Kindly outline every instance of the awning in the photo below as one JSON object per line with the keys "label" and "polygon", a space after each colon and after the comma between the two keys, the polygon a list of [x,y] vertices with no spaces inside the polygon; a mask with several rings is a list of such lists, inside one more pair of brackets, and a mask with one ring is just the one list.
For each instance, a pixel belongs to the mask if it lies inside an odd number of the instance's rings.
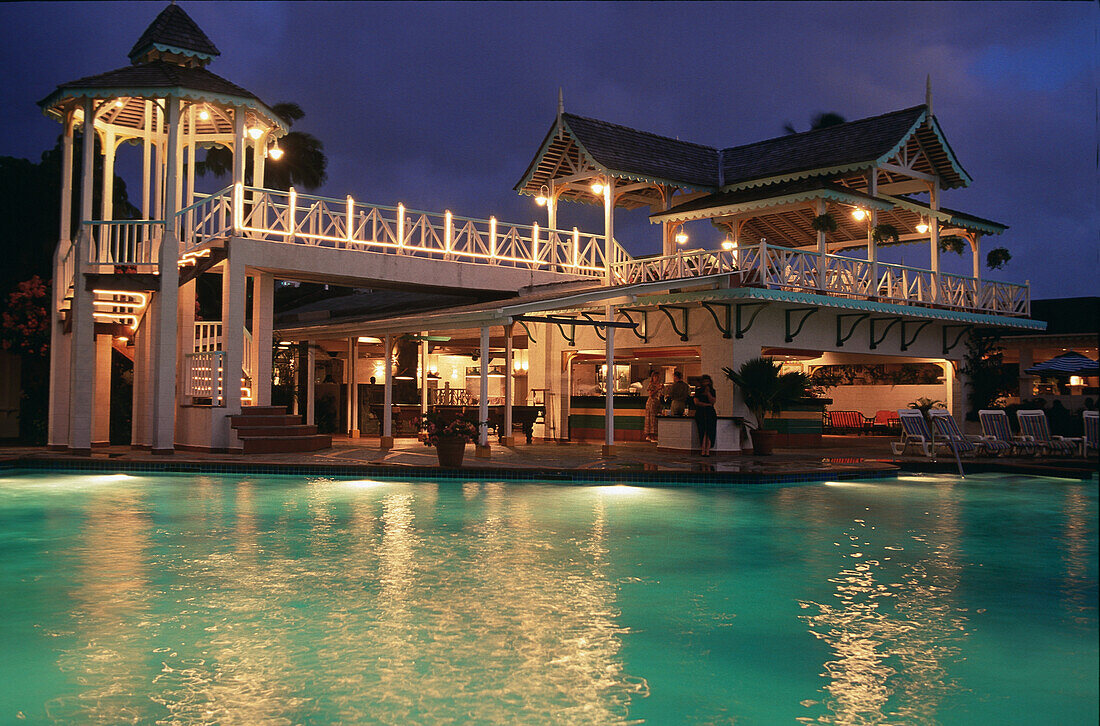
{"label": "awning", "polygon": [[1026,369],[1025,373],[1033,375],[1074,375],[1093,376],[1100,375],[1100,363],[1074,351],[1070,351]]}

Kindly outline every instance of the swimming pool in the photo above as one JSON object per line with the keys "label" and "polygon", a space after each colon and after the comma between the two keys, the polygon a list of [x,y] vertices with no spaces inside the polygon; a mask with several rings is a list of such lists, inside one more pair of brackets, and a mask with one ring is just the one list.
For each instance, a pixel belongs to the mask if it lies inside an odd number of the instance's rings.
{"label": "swimming pool", "polygon": [[474,481],[410,482],[277,477],[8,472],[0,475],[0,723],[554,723],[1060,723],[1097,723],[1097,482],[987,475],[902,477],[898,479],[729,490],[612,486],[584,487]]}

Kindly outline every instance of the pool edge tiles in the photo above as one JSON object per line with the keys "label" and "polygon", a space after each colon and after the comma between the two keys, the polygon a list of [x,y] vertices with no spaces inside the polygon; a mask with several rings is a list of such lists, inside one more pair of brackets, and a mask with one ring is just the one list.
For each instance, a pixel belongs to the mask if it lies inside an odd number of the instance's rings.
{"label": "pool edge tiles", "polygon": [[632,469],[548,469],[526,468],[445,468],[397,465],[300,465],[233,462],[159,461],[137,461],[73,458],[46,458],[24,457],[0,461],[0,470],[103,471],[122,471],[156,473],[251,474],[321,476],[365,476],[390,479],[481,479],[572,484],[622,483],[665,486],[700,487],[811,483],[829,480],[882,479],[896,478],[901,469],[893,466],[797,471],[793,472],[651,471]]}

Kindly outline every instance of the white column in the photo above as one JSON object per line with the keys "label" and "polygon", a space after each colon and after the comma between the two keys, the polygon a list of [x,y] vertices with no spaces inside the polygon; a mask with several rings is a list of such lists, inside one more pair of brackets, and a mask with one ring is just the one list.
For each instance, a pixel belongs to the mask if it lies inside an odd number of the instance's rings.
{"label": "white column", "polygon": [[605,257],[605,284],[611,285],[611,278],[612,252],[614,245],[614,228],[615,180],[610,175],[607,179],[604,191]]}
{"label": "white column", "polygon": [[[615,434],[614,415],[614,396],[615,374],[614,362],[615,346],[614,336],[615,328],[610,326],[606,328],[605,353],[605,359],[607,370],[605,377],[605,443],[603,449],[603,455],[612,455],[614,451]],[[614,307],[609,305],[606,309],[606,319],[609,323],[614,321]]]}
{"label": "white column", "polygon": [[265,171],[265,156],[264,152],[266,147],[267,133],[261,139],[254,142],[253,149],[253,171],[252,186],[258,188],[263,188]]}
{"label": "white column", "polygon": [[[244,264],[231,252],[223,263],[222,284],[222,349],[225,354],[225,405],[227,414],[235,414],[240,412],[242,399],[241,384],[243,373],[243,358],[246,291],[246,278]],[[312,346],[310,352],[312,357]]]}
{"label": "white column", "polygon": [[[825,278],[827,265],[826,264],[827,244],[826,233],[823,229],[816,232],[817,238],[817,250],[818,254],[817,267],[817,286],[819,290],[823,290],[827,288]],[[827,213],[826,203],[824,199],[818,199],[815,203],[815,215],[821,216]]]}
{"label": "white column", "polygon": [[557,230],[557,203],[558,199],[554,187],[553,181],[550,181],[549,192],[547,204],[547,222],[549,230]]}
{"label": "white column", "polygon": [[478,418],[478,456],[486,456],[489,447],[488,440],[488,379],[490,348],[489,349],[490,330],[489,326],[482,326],[480,330],[480,363],[479,367],[480,375]]}
{"label": "white column", "polygon": [[[427,413],[428,407],[428,341],[422,339],[420,343],[419,357],[420,359],[420,410],[421,414]],[[422,338],[427,334],[422,332]]]}
{"label": "white column", "polygon": [[305,407],[305,419],[304,423],[308,425],[315,425],[316,421],[316,405],[315,382],[316,374],[315,365],[316,361],[315,352],[315,341],[311,340],[305,342],[307,347],[306,358]]}
{"label": "white column", "polygon": [[85,286],[84,270],[90,247],[90,240],[83,222],[92,219],[93,211],[94,157],[95,135],[94,125],[95,103],[92,98],[84,98],[81,205],[79,218],[82,225],[75,242],[74,257],[74,282],[70,313],[71,319],[69,405],[68,443],[71,450],[81,453],[90,452],[92,427],[93,386],[88,385],[94,375],[94,333],[93,294]]}
{"label": "white column", "polygon": [[394,340],[392,334],[386,334],[384,341],[384,353],[383,368],[384,390],[383,413],[381,444],[381,449],[391,449],[394,445],[392,422],[392,381],[393,365],[392,360]]}
{"label": "white column", "polygon": [[982,272],[980,251],[981,245],[980,246],[981,235],[977,233],[973,233],[970,240],[972,251],[972,275],[975,281],[975,294],[980,293]]}
{"label": "white column", "polygon": [[[879,288],[879,275],[877,247],[873,237],[873,231],[878,223],[878,210],[873,207],[870,211],[870,220],[867,239],[867,258],[870,264],[871,278],[871,287],[868,293],[873,296],[877,296]],[[869,172],[868,181],[869,194],[873,197],[877,197],[877,169],[873,169]]]}
{"label": "white column", "polygon": [[254,276],[253,295],[253,379],[254,401],[257,406],[271,406],[273,334],[274,275],[267,273],[258,273]]}
{"label": "white column", "polygon": [[[104,159],[102,174],[102,189],[100,219],[108,221],[113,219],[113,189],[116,143],[114,130],[109,129],[105,132],[102,152]],[[106,250],[100,252],[102,260]]]}
{"label": "white column", "polygon": [[357,374],[358,348],[358,336],[353,336],[348,339],[349,344],[347,379],[348,384],[347,389],[348,408],[347,412],[348,432],[350,438],[358,438],[360,434],[358,423],[358,378]]}
{"label": "white column", "polygon": [[152,106],[152,100],[144,100],[143,105],[143,125],[142,156],[143,160],[142,169],[142,200],[141,204],[142,218],[146,220],[151,219],[151,191],[152,135],[152,121],[153,117]]}
{"label": "white column", "polygon": [[505,446],[515,446],[513,431],[514,378],[513,365],[513,341],[514,323],[504,324],[505,348],[505,357],[504,366],[505,370],[504,403],[504,429],[503,434]]}
{"label": "white column", "polygon": [[134,355],[133,364],[133,382],[131,424],[131,447],[140,447],[152,445],[149,427],[149,412],[151,384],[151,372],[149,363],[150,315],[147,314],[132,335]]}
{"label": "white column", "polygon": [[71,213],[73,163],[73,112],[66,113],[61,148],[61,191],[59,241],[54,254],[53,267],[54,271],[51,301],[50,384],[47,445],[52,449],[63,448],[68,438],[69,374],[69,351],[70,337],[65,334],[59,308],[65,296],[68,279],[64,279],[63,262],[72,244]]}
{"label": "white column", "polygon": [[939,299],[940,269],[940,239],[938,215],[934,214],[939,210],[939,195],[940,191],[938,177],[935,177],[930,188],[930,209],[934,212],[930,216],[930,268],[932,280],[931,298],[933,302]]}
{"label": "white column", "polygon": [[189,206],[194,203],[195,195],[195,166],[196,118],[197,106],[193,105],[189,107],[188,116],[188,135],[186,149],[187,155],[186,168],[187,166],[186,193],[184,206]]}
{"label": "white column", "polygon": [[110,423],[112,348],[112,336],[108,334],[95,334],[94,339],[94,375],[92,380],[93,392],[93,412],[91,441],[93,445],[106,445],[110,443]]}
{"label": "white column", "polygon": [[232,179],[233,184],[244,182],[245,160],[247,141],[245,126],[245,109],[242,105],[234,108],[233,156]]}
{"label": "white column", "polygon": [[164,156],[167,161],[163,214],[165,228],[159,256],[160,289],[156,294],[153,304],[156,309],[152,329],[152,345],[150,361],[154,383],[152,407],[153,419],[153,452],[165,454],[174,452],[177,374],[177,342],[178,270],[179,242],[176,216],[178,195],[180,150],[179,138],[180,126],[180,99],[170,96],[167,100],[168,114],[168,138]]}

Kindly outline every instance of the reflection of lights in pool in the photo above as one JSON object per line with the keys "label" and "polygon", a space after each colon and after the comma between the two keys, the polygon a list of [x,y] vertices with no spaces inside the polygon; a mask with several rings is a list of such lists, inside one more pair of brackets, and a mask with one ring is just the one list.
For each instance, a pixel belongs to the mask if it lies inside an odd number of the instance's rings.
{"label": "reflection of lights in pool", "polygon": [[936,476],[901,475],[897,476],[897,480],[902,481],[924,482],[929,483],[942,481],[942,477]]}
{"label": "reflection of lights in pool", "polygon": [[636,495],[645,491],[646,488],[634,486],[617,484],[606,486],[598,487],[598,490],[603,493],[618,495]]}
{"label": "reflection of lights in pool", "polygon": [[373,488],[387,485],[387,482],[375,480],[363,480],[355,480],[338,482],[338,485],[349,488]]}

